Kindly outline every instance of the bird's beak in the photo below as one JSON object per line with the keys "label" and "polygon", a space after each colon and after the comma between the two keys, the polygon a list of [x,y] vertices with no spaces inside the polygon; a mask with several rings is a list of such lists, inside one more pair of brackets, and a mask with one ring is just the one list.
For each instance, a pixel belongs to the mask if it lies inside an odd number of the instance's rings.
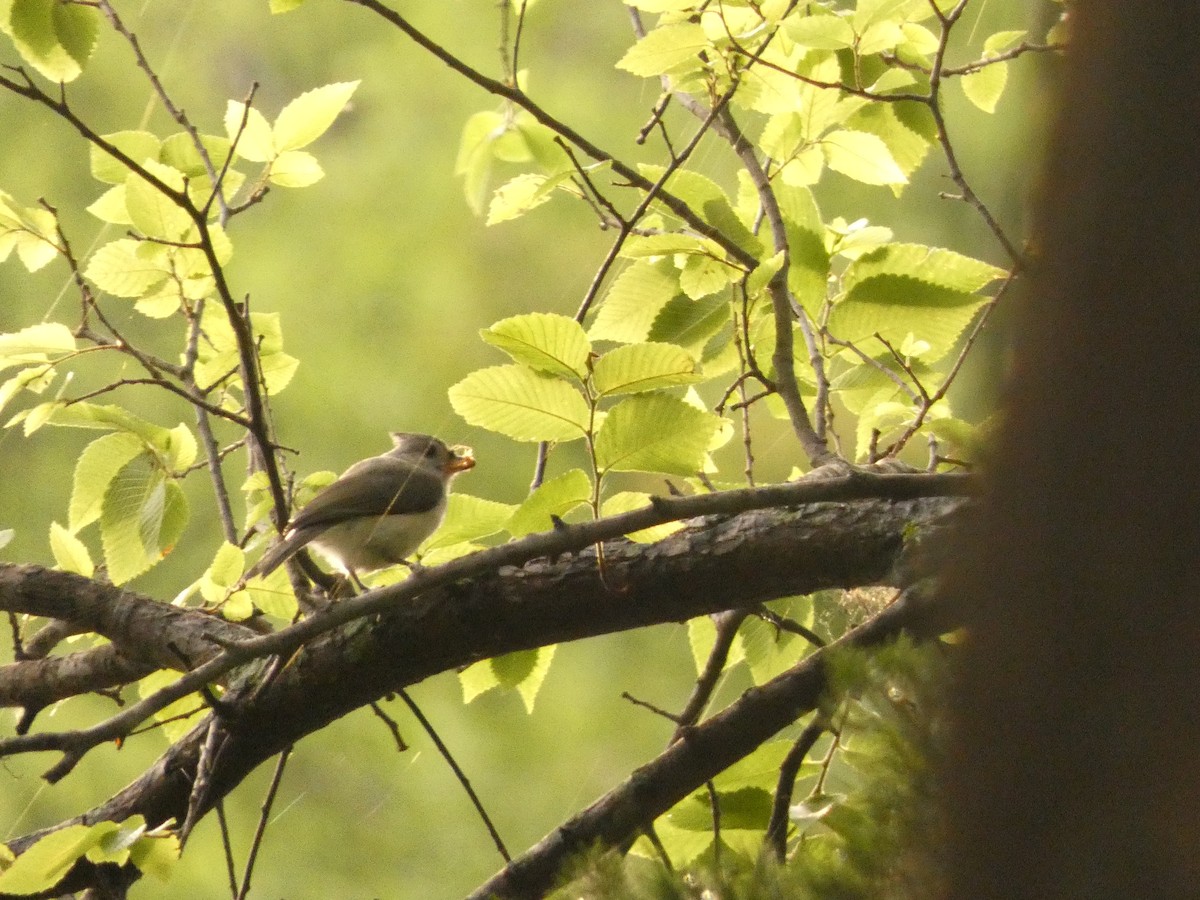
{"label": "bird's beak", "polygon": [[444,466],[445,475],[451,475],[468,470],[474,467],[476,463],[472,448],[462,445],[457,445],[451,448],[451,457]]}

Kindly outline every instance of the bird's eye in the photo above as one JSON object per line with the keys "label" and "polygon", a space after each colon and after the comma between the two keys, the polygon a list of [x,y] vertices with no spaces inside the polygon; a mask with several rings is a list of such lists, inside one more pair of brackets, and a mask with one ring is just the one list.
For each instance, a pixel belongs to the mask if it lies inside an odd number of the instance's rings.
{"label": "bird's eye", "polygon": [[432,458],[438,455],[438,450],[435,444],[430,444],[425,448],[424,455],[427,458]]}

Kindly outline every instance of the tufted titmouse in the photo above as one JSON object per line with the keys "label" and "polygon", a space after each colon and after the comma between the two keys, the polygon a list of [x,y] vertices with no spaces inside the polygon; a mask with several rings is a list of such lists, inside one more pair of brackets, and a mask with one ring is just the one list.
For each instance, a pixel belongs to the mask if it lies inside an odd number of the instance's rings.
{"label": "tufted titmouse", "polygon": [[476,465],[469,447],[448,448],[442,441],[425,434],[394,432],[391,436],[395,448],[385,454],[355,463],[296,514],[285,531],[283,540],[266,553],[245,577],[268,574],[309,542],[337,568],[351,577],[404,561],[438,527],[445,512],[449,482],[457,474]]}

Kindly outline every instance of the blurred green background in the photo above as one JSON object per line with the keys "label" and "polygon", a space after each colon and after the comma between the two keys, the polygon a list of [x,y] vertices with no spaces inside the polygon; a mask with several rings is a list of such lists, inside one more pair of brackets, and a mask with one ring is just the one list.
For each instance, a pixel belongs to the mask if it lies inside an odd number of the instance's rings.
{"label": "blurred green background", "polygon": [[[349,4],[313,0],[289,15],[271,17],[265,2],[149,2],[118,7],[179,105],[204,132],[220,133],[226,99],[243,99],[253,81],[261,84],[255,104],[271,118],[293,96],[325,83],[363,79],[350,108],[313,148],[328,175],[313,188],[278,189],[232,224],[231,284],[257,310],[282,312],[286,350],[301,360],[298,374],[273,407],[281,443],[301,451],[291,464],[299,474],[345,466],[388,448],[387,430],[422,430],[475,446],[479,467],[456,483],[465,492],[511,503],[522,500],[532,473],[534,449],[468,427],[450,411],[445,390],[471,370],[502,361],[477,332],[501,317],[535,309],[573,315],[610,240],[585,207],[559,199],[520,220],[488,228],[468,210],[453,172],[459,134],[468,115],[498,104],[366,11]],[[411,747],[401,755],[371,711],[359,711],[300,744],[289,765],[255,876],[253,897],[455,897],[486,878],[501,862],[461,789],[401,704],[389,705]],[[562,646],[531,717],[515,696],[487,695],[464,708],[455,675],[444,674],[412,690],[464,767],[512,851],[518,852],[663,748],[670,724],[619,698],[623,690],[671,710],[680,708],[695,675],[681,625]],[[626,8],[617,3],[540,0],[528,14],[521,57],[529,92],[548,110],[626,160],[658,161],[657,145],[638,148],[633,140],[658,95],[657,84],[613,70],[632,38]],[[994,117],[970,107],[954,84],[947,91],[947,117],[964,172],[1012,235],[1024,237],[1023,207],[1037,163],[1050,60],[1027,57],[1010,67],[1010,86]],[[84,257],[101,230],[83,208],[100,194],[81,142],[46,110],[0,92],[0,187],[25,204],[42,197],[57,206],[77,254]],[[64,520],[73,464],[92,433],[46,427],[27,440],[18,429],[0,431],[0,527],[17,530],[4,560],[49,564],[48,523]],[[930,157],[902,198],[830,175],[817,191],[823,214],[889,225],[900,239],[939,245],[1004,265],[999,249],[973,210],[937,195],[952,188],[940,157]],[[0,768],[0,838],[12,837],[87,809],[135,777],[163,748],[154,734],[93,752],[64,782],[50,789],[37,776],[51,761],[44,755],[5,760]],[[165,135],[175,130],[155,102],[125,43],[104,30],[96,57],[66,96],[100,133],[144,127]],[[493,76],[500,76],[500,11],[492,0],[412,0],[401,11],[450,50]],[[0,268],[0,333],[45,320],[76,324],[79,302],[60,263],[30,277],[13,259]],[[202,571],[221,541],[207,482],[197,475],[189,486],[192,518],[178,551],[130,587],[168,600]],[[202,822],[170,885],[142,881],[133,897],[218,896],[226,884],[215,817]],[[1040,39],[1058,7],[1042,0],[978,0],[957,31],[974,46],[1001,28],[1028,28]],[[955,400],[968,415],[980,415],[994,392],[1002,339],[990,336]],[[227,802],[238,858],[248,844],[269,772],[265,767]],[[109,300],[118,326],[170,358],[178,353],[175,321],[152,322]],[[193,420],[188,408],[145,387],[129,387],[113,397],[166,427]],[[765,419],[759,477],[784,478],[798,459],[797,447]],[[114,711],[111,701],[89,696],[41,714],[40,727],[66,728]],[[708,142],[697,157],[703,169],[731,186],[727,148]],[[77,391],[131,372],[116,360],[99,360]],[[241,481],[236,455],[226,468],[234,487]],[[0,63],[19,62],[5,41]],[[15,716],[7,712],[0,733],[10,733]]]}

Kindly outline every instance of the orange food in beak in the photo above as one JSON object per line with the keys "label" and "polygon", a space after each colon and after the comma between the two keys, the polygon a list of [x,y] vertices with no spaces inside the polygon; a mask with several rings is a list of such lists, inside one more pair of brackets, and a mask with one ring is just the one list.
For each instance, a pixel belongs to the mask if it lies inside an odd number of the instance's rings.
{"label": "orange food in beak", "polygon": [[452,474],[462,472],[471,469],[477,464],[473,454],[472,448],[465,446],[459,445],[451,448],[453,456],[445,465],[444,470],[447,474]]}

